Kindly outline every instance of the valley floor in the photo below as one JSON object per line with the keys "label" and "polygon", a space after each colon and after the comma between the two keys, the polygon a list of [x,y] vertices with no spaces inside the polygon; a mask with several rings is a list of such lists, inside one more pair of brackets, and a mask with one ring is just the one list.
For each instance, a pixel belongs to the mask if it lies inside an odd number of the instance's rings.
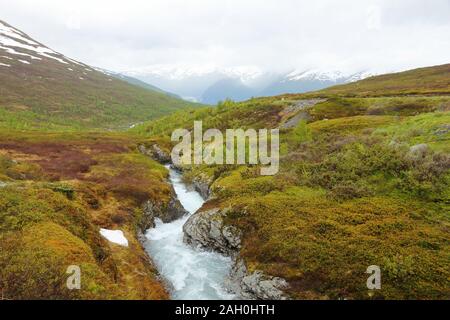
{"label": "valley floor", "polygon": [[[205,166],[184,168],[184,182],[195,184],[202,193],[210,190],[212,196],[188,222],[185,231],[187,242],[226,254],[236,261],[233,273],[242,277],[234,281],[245,296],[260,298],[272,297],[302,299],[433,299],[450,298],[449,177],[450,102],[448,96],[348,98],[326,97],[311,104],[312,97],[294,96],[255,99],[242,103],[225,102],[216,108],[206,108],[182,112],[153,122],[140,125],[126,133],[51,132],[0,130],[0,286],[3,296],[10,299],[169,299],[168,291],[139,241],[139,236],[154,223],[146,210],[151,202],[152,214],[183,214],[173,203],[173,190],[167,181],[168,171],[164,166],[141,153],[157,144],[160,155],[171,150],[170,134],[174,128],[192,128],[194,120],[203,119],[204,128],[281,128],[281,169],[276,176],[260,176],[258,166]],[[79,265],[83,271],[82,290],[68,290],[66,269],[71,265]],[[368,290],[366,268],[376,264],[382,269],[382,290]],[[100,229],[121,230],[128,242],[127,247],[109,241],[100,234]],[[206,234],[201,231],[218,226],[220,231]]]}

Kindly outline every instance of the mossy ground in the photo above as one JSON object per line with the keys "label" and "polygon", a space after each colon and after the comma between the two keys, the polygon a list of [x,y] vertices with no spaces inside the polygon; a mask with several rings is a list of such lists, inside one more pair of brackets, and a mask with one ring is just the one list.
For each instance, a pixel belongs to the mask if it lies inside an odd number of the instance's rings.
{"label": "mossy ground", "polygon": [[[212,187],[215,198],[210,204],[231,208],[225,222],[236,226],[243,231],[243,245],[240,253],[250,270],[262,270],[268,274],[285,278],[290,284],[289,294],[294,298],[407,299],[450,299],[450,239],[449,235],[450,169],[449,143],[450,131],[449,98],[445,96],[354,98],[330,97],[324,102],[302,111],[309,115],[294,128],[281,130],[281,168],[277,176],[261,177],[257,166],[196,166],[186,173],[187,181],[205,174],[214,180]],[[218,108],[177,114],[136,128],[135,132],[166,141],[174,128],[192,128],[193,120],[203,120],[204,128],[240,128],[276,127],[286,119],[282,110],[305,96],[290,96],[255,99],[239,104],[227,101]],[[369,291],[366,286],[366,268],[371,265],[379,265],[382,271],[382,291]],[[422,142],[428,146],[416,154],[409,148]]]}
{"label": "mossy ground", "polygon": [[[8,131],[1,134],[0,143],[0,178],[6,185],[0,189],[0,287],[4,298],[16,299],[168,299],[168,294],[137,238],[143,202],[151,198],[163,203],[169,200],[170,189],[165,180],[167,173],[165,168],[137,152],[135,137],[124,134],[17,132]],[[109,243],[99,233],[99,227],[123,230],[129,242],[128,248]],[[80,265],[82,274],[82,290],[68,290],[66,286],[66,271],[69,265]]]}
{"label": "mossy ground", "polygon": [[[448,65],[373,78],[308,94],[253,99],[240,103],[225,101],[216,108],[205,107],[178,112],[164,118],[136,126],[130,133],[96,132],[81,132],[79,128],[121,126],[154,115],[139,107],[132,114],[119,103],[113,105],[114,115],[106,112],[103,103],[63,106],[71,116],[41,113],[39,104],[14,105],[0,109],[0,287],[5,298],[163,299],[168,297],[135,237],[142,212],[139,206],[148,198],[163,202],[168,201],[169,187],[165,182],[166,172],[162,166],[138,154],[136,145],[158,143],[167,153],[171,148],[170,134],[177,128],[192,129],[195,120],[203,120],[203,128],[276,128],[299,113],[292,108],[298,100],[321,97],[327,100],[302,111],[307,114],[293,129],[281,129],[281,169],[276,176],[260,177],[258,166],[198,166],[186,174],[187,180],[206,175],[214,181],[212,188],[216,198],[206,205],[231,208],[225,221],[243,230],[243,245],[240,253],[250,270],[262,270],[269,275],[285,277],[290,285],[289,294],[294,298],[319,298],[450,299],[450,220],[450,168],[449,145],[450,133]],[[81,291],[69,291],[65,289],[66,268],[75,262],[82,267],[84,280]],[[107,243],[98,233],[100,227],[123,230],[130,243],[129,249]],[[372,264],[382,267],[382,290],[367,291],[365,269]],[[410,147],[425,144],[415,151]],[[93,107],[98,113],[90,116]]]}

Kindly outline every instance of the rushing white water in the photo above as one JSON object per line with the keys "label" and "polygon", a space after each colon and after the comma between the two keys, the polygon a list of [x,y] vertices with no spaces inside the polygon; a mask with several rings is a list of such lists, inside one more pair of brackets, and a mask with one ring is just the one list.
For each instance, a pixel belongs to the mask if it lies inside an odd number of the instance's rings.
{"label": "rushing white water", "polygon": [[183,241],[183,227],[190,215],[194,213],[203,205],[204,201],[198,192],[188,189],[181,179],[181,175],[176,171],[169,168],[170,172],[170,180],[180,201],[183,206],[190,214],[182,218],[171,223],[164,224],[161,220],[156,220],[156,227],[148,231],[146,235],[148,240],[146,244],[146,250],[155,262],[160,273],[173,286],[172,299],[181,300],[209,300],[234,299],[233,295],[226,292],[222,286],[231,268],[231,259],[214,252],[208,252],[197,248],[193,248],[187,245]]}

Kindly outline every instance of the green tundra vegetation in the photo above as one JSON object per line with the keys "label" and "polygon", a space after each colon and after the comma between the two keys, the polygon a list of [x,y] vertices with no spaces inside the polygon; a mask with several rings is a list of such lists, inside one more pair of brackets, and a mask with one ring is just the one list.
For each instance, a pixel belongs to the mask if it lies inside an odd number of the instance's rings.
{"label": "green tundra vegetation", "polygon": [[[177,128],[192,129],[194,120],[203,120],[203,128],[283,128],[283,124],[301,114],[296,125],[280,131],[281,155],[279,173],[273,176],[261,176],[258,166],[198,166],[185,168],[185,180],[209,178],[214,198],[206,205],[227,208],[226,223],[242,229],[243,243],[240,253],[249,270],[262,270],[268,275],[284,277],[290,285],[289,293],[292,298],[309,299],[343,298],[356,299],[450,299],[450,170],[450,95],[435,93],[448,92],[450,75],[448,66],[439,67],[377,77],[346,86],[332,88],[316,93],[254,99],[240,103],[225,101],[217,107],[178,112],[162,119],[143,124],[133,129],[136,134],[148,137],[170,151],[170,133]],[[368,290],[366,268],[371,265],[379,265],[382,271],[382,290]],[[316,105],[300,109],[292,108],[298,101],[317,97],[326,99]],[[386,95],[381,94],[386,87]]]}
{"label": "green tundra vegetation", "polygon": [[[167,172],[163,166],[137,152],[136,144],[139,140],[123,134],[91,133],[67,133],[23,132],[8,130],[0,133],[0,235],[0,287],[5,299],[168,299],[168,294],[137,238],[141,228],[142,208],[143,202],[150,199],[163,204],[169,202],[170,188],[166,181]],[[123,247],[107,242],[99,233],[99,227],[110,229],[121,229],[129,241],[129,247]],[[66,271],[69,265],[79,265],[82,270],[82,290],[68,290],[66,286]]]}
{"label": "green tundra vegetation", "polygon": [[[147,111],[143,113],[127,104],[113,103],[119,114],[102,108],[102,103],[80,103],[80,110],[54,96],[56,102],[1,104],[0,113],[0,293],[6,299],[168,299],[168,294],[137,238],[141,225],[143,203],[148,199],[165,204],[169,201],[170,187],[166,181],[167,171],[163,166],[139,153],[136,148],[141,143],[158,145],[168,153],[173,145],[169,135],[177,128],[193,129],[194,120],[203,120],[203,128],[280,128],[281,156],[279,174],[272,176],[260,176],[258,166],[198,166],[185,169],[185,179],[211,177],[214,199],[205,204],[229,209],[225,222],[243,230],[243,244],[240,253],[249,270],[262,270],[268,275],[284,277],[290,285],[288,293],[292,298],[321,299],[331,298],[366,299],[373,298],[396,299],[450,299],[450,220],[450,158],[449,154],[450,120],[449,72],[448,65],[375,78],[314,93],[252,99],[241,103],[226,100],[215,107],[192,107],[140,125],[128,131],[122,131],[126,124],[143,121],[152,117]],[[81,290],[68,291],[65,284],[67,266],[79,264],[84,270]],[[109,243],[99,235],[99,228],[122,229],[129,242],[128,248]],[[371,265],[380,265],[382,272],[382,290],[368,291],[366,268]],[[325,100],[309,107],[295,107],[299,101],[319,97]],[[61,112],[48,112],[40,108],[48,103]],[[283,125],[296,119],[292,126]]]}
{"label": "green tundra vegetation", "polygon": [[[128,78],[121,79],[93,69],[86,65],[75,63],[69,65],[61,63],[52,59],[45,59],[39,62],[25,65],[18,60],[6,60],[11,67],[2,69],[0,73],[0,128],[23,130],[69,131],[80,130],[107,130],[127,129],[132,125],[140,122],[157,118],[188,107],[195,108],[200,105],[191,103],[153,87],[140,85],[136,79]],[[0,60],[5,58],[0,55]]]}

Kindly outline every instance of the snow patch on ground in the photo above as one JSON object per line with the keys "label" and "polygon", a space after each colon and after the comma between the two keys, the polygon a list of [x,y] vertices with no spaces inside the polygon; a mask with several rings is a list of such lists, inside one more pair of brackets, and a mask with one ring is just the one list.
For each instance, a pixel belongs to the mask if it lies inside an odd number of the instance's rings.
{"label": "snow patch on ground", "polygon": [[25,60],[20,60],[18,61],[24,64],[28,64],[28,65],[31,63]]}
{"label": "snow patch on ground", "polygon": [[121,230],[113,230],[103,229],[104,228],[100,229],[100,234],[109,241],[116,244],[123,246],[128,247],[128,241]]}
{"label": "snow patch on ground", "polygon": [[7,67],[11,67],[11,65],[7,64],[0,63],[0,66]]}

